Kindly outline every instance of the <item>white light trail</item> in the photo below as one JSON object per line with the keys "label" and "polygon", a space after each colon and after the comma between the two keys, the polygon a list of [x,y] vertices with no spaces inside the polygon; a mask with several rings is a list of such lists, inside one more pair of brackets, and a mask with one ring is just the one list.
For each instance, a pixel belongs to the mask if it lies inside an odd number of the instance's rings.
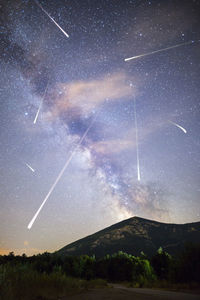
{"label": "white light trail", "polygon": [[141,179],[140,168],[139,153],[138,138],[138,132],[137,117],[136,106],[136,102],[134,98],[134,112],[135,124],[136,140],[136,148],[137,164],[137,178],[139,182]]}
{"label": "white light trail", "polygon": [[26,163],[26,165],[32,172],[36,172],[35,171],[30,165]]}
{"label": "white light trail", "polygon": [[128,58],[124,59],[124,61],[128,61],[139,58],[147,56],[160,52],[167,51],[167,50],[179,47],[190,44],[194,43],[194,41],[191,41],[187,42],[179,44],[172,46],[162,49],[158,50],[143,54],[136,56],[135,56]]}
{"label": "white light trail", "polygon": [[42,100],[39,106],[38,110],[35,117],[33,124],[36,124],[38,116],[39,116],[39,113],[42,106],[42,102],[43,102]]}
{"label": "white light trail", "polygon": [[169,120],[169,122],[179,128],[186,134],[187,133],[186,129],[174,122]]}
{"label": "white light trail", "polygon": [[41,5],[40,3],[35,0],[33,1],[37,4],[38,8],[39,6],[41,10],[51,19],[54,23],[62,32],[68,39],[69,37],[69,36],[59,25],[49,14]]}
{"label": "white light trail", "polygon": [[48,85],[48,81],[47,84],[47,85],[42,99],[36,114],[35,119],[34,118],[33,124],[36,124],[39,114],[40,111],[45,97]]}
{"label": "white light trail", "polygon": [[[76,151],[80,145],[81,145],[96,119],[96,118],[94,118],[90,125],[85,132],[79,142],[76,146],[75,148],[66,162],[64,166],[60,172],[58,176],[53,184],[50,189],[46,196],[41,205],[34,216],[26,228],[31,229],[32,226],[40,212],[45,203],[48,199],[51,194],[59,181],[61,178],[66,169],[70,163]],[[97,117],[97,115],[95,116]]]}

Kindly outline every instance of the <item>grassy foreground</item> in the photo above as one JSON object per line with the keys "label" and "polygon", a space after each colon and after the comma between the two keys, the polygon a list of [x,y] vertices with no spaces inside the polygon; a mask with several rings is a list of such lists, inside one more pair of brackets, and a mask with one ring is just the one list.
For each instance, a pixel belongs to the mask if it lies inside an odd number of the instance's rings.
{"label": "grassy foreground", "polygon": [[87,280],[68,277],[60,271],[53,272],[49,274],[44,273],[40,273],[31,269],[24,265],[15,265],[15,266],[7,264],[0,266],[0,300],[43,300],[58,299],[58,297],[69,295],[80,292],[89,288],[93,288],[104,287],[107,285],[106,281],[99,279],[92,280],[88,281]]}

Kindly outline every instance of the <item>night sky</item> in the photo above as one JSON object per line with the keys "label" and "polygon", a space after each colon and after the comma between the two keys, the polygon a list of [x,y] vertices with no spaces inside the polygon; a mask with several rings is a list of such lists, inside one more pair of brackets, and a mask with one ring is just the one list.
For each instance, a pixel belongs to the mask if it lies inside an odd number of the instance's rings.
{"label": "night sky", "polygon": [[[164,222],[182,223],[199,221],[200,217],[200,80],[200,1],[168,0],[164,1],[128,0],[56,0],[45,0],[38,2],[69,36],[69,39],[34,1],[4,0],[1,4],[0,22],[1,28],[0,61],[1,72],[0,81],[0,238],[0,254],[13,251],[17,254],[25,253],[29,255],[47,251],[55,251],[67,244],[129,217],[137,216]],[[43,207],[30,230],[26,228],[36,212],[72,153],[74,153],[70,163]],[[128,61],[123,59],[182,44],[182,46]],[[138,154],[141,180],[138,180],[137,147],[136,132],[138,136]],[[172,121],[186,129],[187,133],[172,123]],[[79,142],[88,128],[87,136]],[[39,109],[38,119],[33,124]],[[137,116],[137,129],[135,115]]]}

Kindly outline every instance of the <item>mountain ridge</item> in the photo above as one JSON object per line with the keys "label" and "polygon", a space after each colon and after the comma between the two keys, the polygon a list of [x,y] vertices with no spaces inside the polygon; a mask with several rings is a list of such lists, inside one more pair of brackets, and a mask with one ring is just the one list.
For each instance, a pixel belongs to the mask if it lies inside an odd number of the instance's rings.
{"label": "mountain ridge", "polygon": [[177,253],[187,243],[200,243],[200,222],[195,222],[182,224],[164,223],[135,216],[125,220],[118,222],[95,233],[87,236],[69,244],[63,247],[54,253],[65,255],[80,255],[85,254],[90,255],[103,256],[107,254],[113,254],[114,252],[123,251],[135,255],[139,255],[142,251],[149,256],[153,255],[157,250],[160,247],[171,254]]}

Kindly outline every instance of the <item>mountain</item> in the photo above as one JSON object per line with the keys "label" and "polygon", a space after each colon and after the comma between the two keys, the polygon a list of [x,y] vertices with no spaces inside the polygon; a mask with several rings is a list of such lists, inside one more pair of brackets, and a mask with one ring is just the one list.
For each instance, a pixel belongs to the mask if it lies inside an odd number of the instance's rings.
{"label": "mountain", "polygon": [[109,254],[115,253],[121,250],[129,254],[138,255],[143,251],[146,255],[150,256],[154,254],[159,247],[171,254],[175,254],[183,248],[186,243],[200,243],[200,222],[184,224],[171,224],[158,222],[137,217],[133,217],[113,225],[93,234],[74,242],[60,249],[55,253],[62,255],[80,255],[84,254],[93,255],[100,257]]}

